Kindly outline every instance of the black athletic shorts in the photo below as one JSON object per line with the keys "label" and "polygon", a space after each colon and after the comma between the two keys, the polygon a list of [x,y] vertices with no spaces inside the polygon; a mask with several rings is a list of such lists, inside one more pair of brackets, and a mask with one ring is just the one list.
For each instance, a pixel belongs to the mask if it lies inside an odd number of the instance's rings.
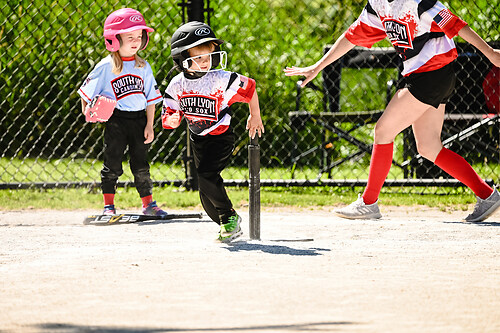
{"label": "black athletic shorts", "polygon": [[403,78],[403,88],[408,88],[411,94],[416,98],[423,103],[428,104],[436,108],[441,104],[445,104],[452,94],[455,86],[456,78],[453,62],[439,69],[432,71],[419,73],[415,73]]}

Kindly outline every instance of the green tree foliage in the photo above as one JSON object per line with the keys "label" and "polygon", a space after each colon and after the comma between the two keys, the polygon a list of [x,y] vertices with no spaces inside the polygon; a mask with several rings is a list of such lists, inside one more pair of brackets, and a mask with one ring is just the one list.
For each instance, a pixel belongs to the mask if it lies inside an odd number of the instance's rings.
{"label": "green tree foliage", "polygon": [[[118,8],[127,7],[137,8],[156,31],[152,33],[148,48],[140,53],[153,66],[161,91],[168,85],[167,73],[172,67],[169,44],[170,37],[183,20],[178,1],[68,1],[19,0],[2,2],[0,8],[0,156],[24,156],[54,158],[82,155],[91,158],[100,157],[102,126],[85,124],[81,114],[79,98],[76,91],[95,64],[107,54],[102,37],[102,25],[107,15]],[[324,46],[333,42],[358,16],[365,4],[362,0],[333,1],[313,0],[269,0],[227,1],[209,1],[213,10],[210,21],[218,36],[227,41],[223,47],[229,54],[229,69],[256,79],[263,117],[267,131],[262,149],[273,152],[276,161],[287,160],[290,149],[287,112],[295,109],[295,83],[298,78],[286,78],[281,70],[286,66],[311,64],[322,56]],[[462,17],[487,40],[499,40],[499,0],[453,1],[444,2],[456,13]],[[156,156],[156,161],[174,161],[183,151],[184,130],[163,131],[157,122],[157,139],[152,148],[151,156]],[[234,108],[237,134],[241,135],[240,146],[246,142],[244,130],[248,109],[245,104]],[[354,106],[360,98],[374,101],[373,109],[384,103],[376,92],[362,96],[355,94],[346,97],[345,104]],[[316,92],[307,92],[305,98],[309,108],[315,112],[321,110],[321,96]],[[243,163],[246,154],[237,154],[237,161]]]}

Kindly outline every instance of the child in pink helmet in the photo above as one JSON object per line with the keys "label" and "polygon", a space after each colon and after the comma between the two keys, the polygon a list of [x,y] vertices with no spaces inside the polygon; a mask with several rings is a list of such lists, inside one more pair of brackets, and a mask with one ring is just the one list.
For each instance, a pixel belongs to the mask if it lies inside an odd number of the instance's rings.
{"label": "child in pink helmet", "polygon": [[152,182],[150,176],[147,154],[149,145],[154,139],[153,123],[156,104],[161,102],[162,98],[149,63],[138,56],[137,51],[145,49],[149,40],[149,32],[155,31],[147,26],[141,13],[134,9],[124,8],[111,13],[105,21],[103,33],[106,49],[112,53],[99,62],[86,79],[78,91],[81,98],[83,114],[93,98],[100,95],[116,100],[117,103],[112,115],[105,124],[104,141],[103,167],[101,171],[101,184],[104,200],[104,210],[103,214],[110,215],[116,214],[114,201],[117,179],[123,174],[122,161],[128,145],[130,160],[130,167],[133,174],[136,188],[141,198],[143,206],[143,213],[149,215],[166,215],[167,213],[159,208],[152,197]]}

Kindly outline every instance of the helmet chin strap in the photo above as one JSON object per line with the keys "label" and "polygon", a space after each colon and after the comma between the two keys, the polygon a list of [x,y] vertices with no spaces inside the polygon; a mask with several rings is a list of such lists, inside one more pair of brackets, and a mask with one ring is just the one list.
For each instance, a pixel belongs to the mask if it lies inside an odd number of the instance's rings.
{"label": "helmet chin strap", "polygon": [[193,72],[185,70],[183,72],[185,77],[188,79],[197,79],[202,77],[208,73],[209,72],[196,72],[198,71]]}

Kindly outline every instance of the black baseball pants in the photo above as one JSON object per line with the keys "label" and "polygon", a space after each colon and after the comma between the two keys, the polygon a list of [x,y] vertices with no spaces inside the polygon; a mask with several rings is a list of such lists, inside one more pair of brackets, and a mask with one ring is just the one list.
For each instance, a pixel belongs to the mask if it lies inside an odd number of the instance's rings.
{"label": "black baseball pants", "polygon": [[144,111],[134,112],[126,112],[115,109],[114,113],[105,125],[104,140],[104,160],[103,167],[101,171],[101,187],[103,193],[115,193],[117,180],[123,174],[122,163],[127,145],[129,149],[130,167],[133,175],[136,188],[141,198],[152,194],[152,182],[150,176],[150,168],[147,155],[149,144],[144,144],[144,131],[147,121],[146,116]]}
{"label": "black baseball pants", "polygon": [[201,203],[205,211],[214,222],[220,224],[220,215],[230,215],[233,211],[233,205],[226,192],[221,174],[225,167],[229,164],[230,158],[234,149],[235,140],[235,136],[230,128],[225,133],[218,135],[209,135],[201,136],[191,133],[190,138],[192,143],[194,159],[198,177],[199,192]]}

